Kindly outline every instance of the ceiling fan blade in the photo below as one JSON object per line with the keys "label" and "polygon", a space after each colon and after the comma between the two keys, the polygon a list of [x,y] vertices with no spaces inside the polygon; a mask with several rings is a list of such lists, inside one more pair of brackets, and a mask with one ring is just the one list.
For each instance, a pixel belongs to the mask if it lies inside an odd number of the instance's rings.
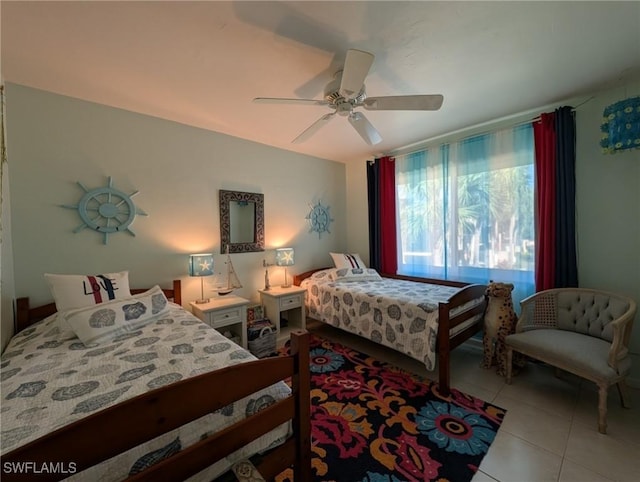
{"label": "ceiling fan blade", "polygon": [[325,115],[312,124],[291,142],[296,144],[303,142],[308,139],[312,136],[321,128],[325,125],[332,119],[335,114],[335,112]]}
{"label": "ceiling fan blade", "polygon": [[288,104],[311,105],[317,105],[324,106],[330,104],[325,100],[308,99],[290,98],[274,98],[258,97],[253,99],[253,103],[268,104]]}
{"label": "ceiling fan blade", "polygon": [[374,59],[374,55],[364,51],[353,49],[347,51],[344,68],[343,69],[339,93],[347,99],[352,99],[356,97],[362,88],[365,79],[369,71]]}
{"label": "ceiling fan blade", "polygon": [[349,115],[348,119],[351,124],[366,142],[370,145],[374,145],[380,143],[382,139],[379,133],[361,112],[354,112]]}
{"label": "ceiling fan blade", "polygon": [[366,98],[362,104],[366,110],[439,110],[443,102],[443,95],[437,95],[412,95],[400,96],[372,97]]}

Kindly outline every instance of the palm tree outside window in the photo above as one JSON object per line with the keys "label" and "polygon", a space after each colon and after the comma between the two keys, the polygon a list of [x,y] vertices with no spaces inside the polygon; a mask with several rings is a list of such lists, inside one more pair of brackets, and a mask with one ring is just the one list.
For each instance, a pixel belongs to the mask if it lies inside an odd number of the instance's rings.
{"label": "palm tree outside window", "polygon": [[491,279],[515,283],[514,300],[517,306],[519,300],[534,292],[535,246],[534,209],[534,149],[533,130],[530,123],[395,157],[398,251],[398,273],[406,275],[486,283]]}

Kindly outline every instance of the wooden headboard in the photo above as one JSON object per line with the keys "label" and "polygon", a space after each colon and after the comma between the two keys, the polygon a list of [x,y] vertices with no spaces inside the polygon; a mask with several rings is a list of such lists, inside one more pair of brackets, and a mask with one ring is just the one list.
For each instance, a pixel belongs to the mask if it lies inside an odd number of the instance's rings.
{"label": "wooden headboard", "polygon": [[[31,308],[29,304],[29,297],[21,297],[16,300],[16,311],[15,334],[34,323],[43,319],[55,313],[56,309],[55,303],[51,303],[37,307]],[[161,289],[167,298],[177,304],[182,304],[181,293],[181,280],[173,280],[173,287],[170,289]],[[138,294],[148,291],[146,289],[131,289],[131,295]]]}

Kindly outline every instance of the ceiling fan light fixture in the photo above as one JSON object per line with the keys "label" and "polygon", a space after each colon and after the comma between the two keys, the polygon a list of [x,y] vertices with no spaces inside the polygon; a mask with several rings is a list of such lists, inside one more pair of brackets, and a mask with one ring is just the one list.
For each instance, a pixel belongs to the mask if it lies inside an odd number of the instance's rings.
{"label": "ceiling fan light fixture", "polygon": [[339,104],[336,107],[336,113],[341,116],[348,116],[352,114],[353,110],[353,105],[348,102],[344,102]]}

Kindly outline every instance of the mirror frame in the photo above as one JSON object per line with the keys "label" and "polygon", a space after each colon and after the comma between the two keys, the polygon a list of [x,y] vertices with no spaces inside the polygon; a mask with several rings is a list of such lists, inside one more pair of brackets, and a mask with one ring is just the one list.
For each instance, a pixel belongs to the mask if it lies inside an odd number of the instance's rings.
{"label": "mirror frame", "polygon": [[[264,195],[259,193],[254,193],[235,191],[219,190],[220,228],[221,245],[220,250],[221,254],[225,254],[227,246],[229,247],[229,253],[234,253],[255,252],[264,251]],[[251,202],[255,204],[255,212],[254,227],[255,231],[254,242],[242,243],[231,243],[231,236],[230,203],[236,201]]]}

